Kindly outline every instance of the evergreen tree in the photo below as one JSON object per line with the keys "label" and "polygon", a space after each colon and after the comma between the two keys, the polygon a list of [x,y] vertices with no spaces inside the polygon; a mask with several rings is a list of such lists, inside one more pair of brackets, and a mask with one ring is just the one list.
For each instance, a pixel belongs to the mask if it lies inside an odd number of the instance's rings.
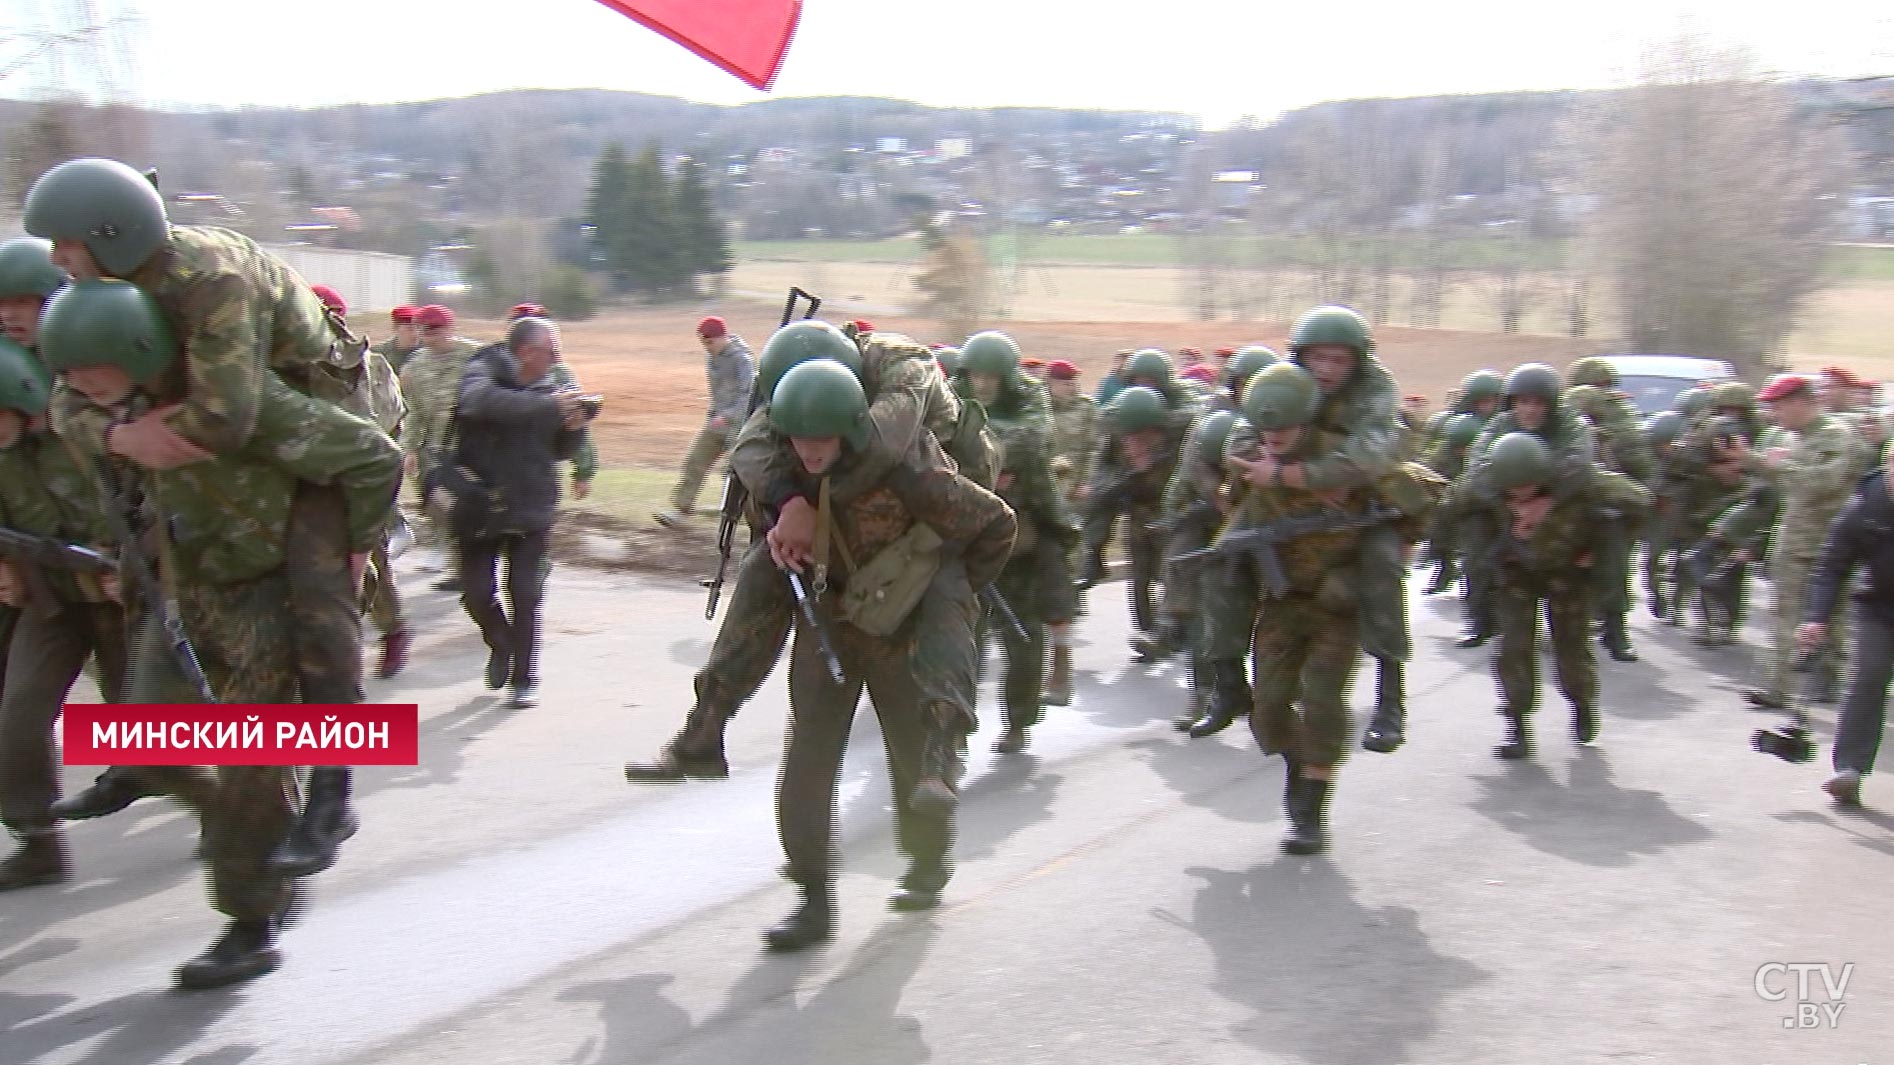
{"label": "evergreen tree", "polygon": [[613,276],[618,288],[625,289],[631,286],[630,268],[624,253],[627,201],[630,179],[630,166],[623,146],[616,141],[606,146],[594,167],[592,184],[586,204],[586,215],[590,227],[590,244],[595,263],[604,266]]}
{"label": "evergreen tree", "polygon": [[672,193],[656,142],[650,142],[630,164],[625,194],[622,237],[618,246],[626,276],[634,289],[656,296],[676,289],[690,277],[687,261],[681,253],[679,228]]}
{"label": "evergreen tree", "polygon": [[721,275],[730,271],[733,265],[724,223],[716,214],[705,178],[704,168],[694,160],[686,160],[679,169],[674,191],[676,216],[680,230],[680,249],[687,273],[686,281],[693,281],[698,275]]}

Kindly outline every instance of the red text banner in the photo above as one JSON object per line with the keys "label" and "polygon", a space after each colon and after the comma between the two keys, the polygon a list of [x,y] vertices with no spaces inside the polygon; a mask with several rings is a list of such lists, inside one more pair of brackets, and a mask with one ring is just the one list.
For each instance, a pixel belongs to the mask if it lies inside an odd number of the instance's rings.
{"label": "red text banner", "polygon": [[416,765],[418,760],[418,708],[416,704],[251,704],[189,705],[66,703],[62,725],[63,760],[69,765],[264,765],[301,766]]}

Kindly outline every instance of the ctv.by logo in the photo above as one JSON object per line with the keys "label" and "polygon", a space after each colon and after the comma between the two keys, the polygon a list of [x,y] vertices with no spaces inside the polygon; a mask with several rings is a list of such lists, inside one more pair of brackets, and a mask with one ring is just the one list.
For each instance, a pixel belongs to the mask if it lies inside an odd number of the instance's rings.
{"label": "ctv.by logo", "polygon": [[[1843,1000],[1855,966],[1852,962],[1841,965],[1838,971],[1828,963],[1790,963],[1772,962],[1760,966],[1754,975],[1754,988],[1759,997],[1768,1002],[1792,1002],[1794,1012],[1782,1019],[1782,1028],[1791,1030],[1824,1028],[1835,1029],[1846,1006]],[[1821,999],[1815,995],[1817,981],[1811,977],[1819,977]]]}

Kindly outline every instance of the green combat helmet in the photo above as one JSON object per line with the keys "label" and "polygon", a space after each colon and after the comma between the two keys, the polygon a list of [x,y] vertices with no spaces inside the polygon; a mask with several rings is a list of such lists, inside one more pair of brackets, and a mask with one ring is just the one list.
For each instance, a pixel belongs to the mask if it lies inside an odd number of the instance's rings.
{"label": "green combat helmet", "polygon": [[1604,357],[1592,356],[1576,360],[1567,368],[1566,379],[1573,386],[1587,385],[1603,389],[1616,389],[1619,384],[1619,377],[1613,365]]}
{"label": "green combat helmet", "polygon": [[1245,390],[1241,403],[1246,419],[1259,431],[1285,429],[1307,425],[1314,420],[1320,408],[1321,396],[1318,384],[1307,371],[1292,363],[1279,363],[1260,372],[1252,378]]}
{"label": "green combat helmet", "polygon": [[29,234],[48,240],[77,240],[83,242],[100,267],[108,274],[124,278],[151,258],[168,240],[168,221],[162,197],[150,179],[120,161],[98,158],[83,158],[61,163],[40,176],[28,191],[24,205],[23,226]]}
{"label": "green combat helmet", "polygon": [[1562,388],[1558,372],[1550,366],[1542,363],[1527,363],[1515,368],[1506,378],[1503,393],[1509,404],[1522,396],[1538,397],[1544,400],[1550,408],[1557,409]]}
{"label": "green combat helmet", "polygon": [[1492,446],[1488,453],[1492,482],[1501,491],[1528,486],[1543,486],[1550,480],[1553,470],[1552,458],[1544,443],[1533,434],[1522,432],[1512,432],[1500,437]]}
{"label": "green combat helmet", "polygon": [[29,416],[44,414],[48,405],[50,390],[50,378],[39,359],[26,349],[10,340],[0,337],[0,410],[13,410]]}
{"label": "green combat helmet", "polygon": [[1709,407],[1711,392],[1707,386],[1697,385],[1678,393],[1673,402],[1673,409],[1683,414],[1686,420],[1692,420],[1706,411]]}
{"label": "green combat helmet", "polygon": [[838,362],[859,378],[862,368],[861,350],[838,328],[829,323],[817,320],[792,322],[778,330],[765,345],[758,366],[756,378],[757,394],[767,402],[772,398],[779,383],[791,369],[805,362],[821,359]]}
{"label": "green combat helmet", "polygon": [[1007,334],[996,331],[985,331],[969,337],[959,350],[960,356],[959,369],[966,374],[988,374],[1005,380],[1011,378],[1020,366],[1021,354],[1017,343]]}
{"label": "green combat helmet", "polygon": [[49,297],[67,282],[67,274],[50,260],[51,245],[49,241],[31,237],[20,237],[0,243],[0,299],[33,296],[44,298]]}
{"label": "green combat helmet", "polygon": [[857,451],[866,446],[868,433],[866,399],[860,383],[852,372],[836,360],[818,359],[796,365],[783,375],[774,392],[769,414],[772,425],[786,436],[807,438],[840,438]]}
{"label": "green combat helmet", "polygon": [[1645,426],[1645,434],[1652,445],[1663,446],[1675,443],[1682,435],[1687,426],[1685,415],[1681,411],[1669,410],[1660,413],[1652,417]]}
{"label": "green combat helmet", "polygon": [[1754,413],[1756,402],[1755,390],[1746,383],[1732,381],[1719,384],[1709,390],[1709,408],[1719,410],[1729,408],[1736,408],[1748,413]]}
{"label": "green combat helmet", "polygon": [[1161,388],[1169,388],[1174,380],[1174,364],[1169,354],[1156,349],[1141,349],[1128,359],[1120,376],[1122,380],[1131,381],[1146,378],[1158,381]]}
{"label": "green combat helmet", "polygon": [[1196,440],[1199,458],[1210,467],[1222,467],[1226,444],[1237,420],[1235,415],[1228,411],[1218,411],[1204,418],[1196,430]]}
{"label": "green combat helmet", "polygon": [[1226,367],[1226,373],[1231,387],[1239,391],[1254,374],[1280,361],[1279,355],[1271,349],[1261,345],[1253,345],[1242,348],[1230,359]]}
{"label": "green combat helmet", "polygon": [[1169,407],[1161,393],[1143,386],[1134,386],[1124,390],[1107,405],[1103,413],[1112,431],[1118,433],[1130,433],[1166,426],[1170,417]]}
{"label": "green combat helmet", "polygon": [[1462,381],[1463,401],[1469,405],[1485,400],[1498,400],[1504,398],[1505,390],[1505,379],[1496,371],[1489,369],[1484,369],[1468,374]]}
{"label": "green combat helmet", "polygon": [[959,348],[943,346],[934,350],[935,359],[942,371],[943,375],[951,378],[958,373],[961,365],[961,352]]}
{"label": "green combat helmet", "polygon": [[178,352],[177,341],[154,300],[132,284],[112,279],[76,281],[48,300],[39,325],[39,355],[53,372],[105,365],[122,368],[136,385],[146,385],[173,362]]}
{"label": "green combat helmet", "polygon": [[1607,419],[1611,407],[1610,394],[1601,387],[1590,385],[1576,385],[1566,390],[1563,399],[1565,404],[1583,414],[1596,425]]}
{"label": "green combat helmet", "polygon": [[1477,438],[1483,427],[1481,419],[1476,414],[1461,414],[1453,416],[1448,422],[1443,435],[1446,442],[1450,447],[1465,448],[1471,445]]}
{"label": "green combat helmet", "polygon": [[1292,356],[1300,356],[1308,347],[1323,345],[1341,345],[1351,348],[1359,355],[1373,354],[1375,347],[1371,329],[1361,315],[1349,308],[1331,305],[1314,308],[1301,316],[1291,331],[1289,347]]}

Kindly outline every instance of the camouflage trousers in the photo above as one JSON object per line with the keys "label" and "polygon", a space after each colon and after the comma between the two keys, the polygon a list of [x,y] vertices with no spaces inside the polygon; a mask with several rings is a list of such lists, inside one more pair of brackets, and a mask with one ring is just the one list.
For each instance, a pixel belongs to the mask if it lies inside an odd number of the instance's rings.
{"label": "camouflage trousers", "polygon": [[[775,565],[761,536],[755,536],[742,554],[735,582],[706,665],[697,673],[694,684],[698,705],[727,718],[754,696],[782,655],[797,608],[786,579]],[[964,718],[969,732],[974,731],[978,648],[975,632],[980,608],[959,558],[945,559],[915,613],[917,635],[907,646],[907,665],[919,687],[923,704],[948,704]]]}
{"label": "camouflage trousers", "polygon": [[1609,522],[1600,539],[1593,572],[1596,615],[1600,617],[1622,616],[1629,612],[1633,554],[1639,538],[1637,531],[1625,518]]}
{"label": "camouflage trousers", "polygon": [[865,687],[879,721],[890,774],[897,848],[906,856],[921,860],[944,858],[953,844],[954,820],[914,814],[908,801],[920,777],[923,748],[930,728],[922,691],[907,663],[918,653],[914,643],[918,618],[912,618],[890,639],[876,638],[844,622],[830,626],[830,637],[844,670],[844,683],[836,685],[829,675],[816,639],[800,624],[790,654],[789,680],[791,711],[776,798],[777,819],[788,879],[810,886],[831,881],[838,858],[834,840],[838,780],[855,711]]}
{"label": "camouflage trousers", "polygon": [[1000,645],[1006,661],[1000,683],[1001,705],[1008,728],[1028,728],[1041,720],[1048,644],[1046,626],[1040,615],[1038,587],[1044,577],[1040,554],[1063,554],[1059,546],[1043,539],[1038,548],[1026,555],[1010,559],[995,582],[995,588],[1013,610],[1027,635],[1023,640],[991,610],[982,616],[980,647],[986,647],[989,636]]}
{"label": "camouflage trousers", "polygon": [[360,703],[365,697],[363,685],[361,607],[359,594],[350,573],[347,516],[342,494],[339,488],[300,482],[291,508],[286,536],[284,573],[289,588],[288,607],[293,618],[296,666],[302,702],[322,704]]}
{"label": "camouflage trousers", "polygon": [[[1804,618],[1808,587],[1818,558],[1777,552],[1769,561],[1773,609],[1772,624],[1773,645],[1766,685],[1768,693],[1779,702],[1785,702],[1793,684],[1792,673],[1796,652],[1795,633]],[[1848,616],[1841,598],[1837,596],[1837,604],[1828,621],[1828,637],[1821,649],[1822,653],[1814,668],[1823,671],[1829,690],[1835,690],[1846,640]]]}
{"label": "camouflage trousers", "polygon": [[[261,921],[280,914],[289,901],[289,882],[269,868],[268,858],[287,833],[295,816],[293,775],[289,768],[268,766],[194,767],[135,767],[126,771],[194,808],[199,813],[213,905],[232,920]],[[295,621],[282,607],[290,594],[287,576],[280,570],[259,578],[227,585],[184,585],[178,591],[178,612],[216,697],[235,714],[242,714],[240,703],[295,703],[297,688]],[[147,614],[137,620],[131,649],[126,701],[188,704],[202,701],[182,676],[154,618]]]}
{"label": "camouflage trousers", "polygon": [[693,439],[684,459],[679,478],[671,497],[672,508],[681,513],[689,514],[694,510],[705,482],[713,465],[728,452],[742,426],[715,428],[707,421]]}
{"label": "camouflage trousers", "polygon": [[123,690],[126,661],[124,613],[116,603],[65,602],[51,613],[35,608],[21,616],[8,643],[0,652],[14,663],[0,685],[0,821],[20,836],[44,833],[56,827],[49,808],[59,797],[59,758],[54,726],[63,704],[89,657],[97,657],[100,692],[107,701],[117,701]]}
{"label": "camouflage trousers", "polygon": [[1355,588],[1363,608],[1359,612],[1362,646],[1367,653],[1377,658],[1405,661],[1412,656],[1412,642],[1408,616],[1406,579],[1408,572],[1404,542],[1393,525],[1382,524],[1365,530],[1361,535]]}
{"label": "camouflage trousers", "polygon": [[1542,605],[1549,625],[1559,690],[1573,707],[1596,708],[1599,691],[1598,671],[1591,633],[1593,579],[1587,570],[1548,576],[1502,573],[1494,588],[1499,644],[1493,662],[1505,713],[1524,719],[1536,710],[1538,698],[1538,623]]}
{"label": "camouflage trousers", "polygon": [[1210,661],[1242,661],[1252,653],[1259,614],[1274,611],[1275,600],[1264,601],[1266,587],[1256,572],[1254,562],[1245,556],[1237,559],[1213,561],[1200,567],[1196,575],[1196,588],[1201,604],[1202,654]]}
{"label": "camouflage trousers", "polygon": [[1270,602],[1261,612],[1255,632],[1255,663],[1254,704],[1250,719],[1251,731],[1265,754],[1282,754],[1301,765],[1332,766],[1343,762],[1351,745],[1351,728],[1346,693],[1362,653],[1362,622],[1353,606],[1337,609],[1310,595],[1292,594]]}
{"label": "camouflage trousers", "polygon": [[365,578],[362,609],[370,616],[379,632],[386,635],[405,629],[405,619],[392,562],[385,542],[372,552],[370,562]]}

